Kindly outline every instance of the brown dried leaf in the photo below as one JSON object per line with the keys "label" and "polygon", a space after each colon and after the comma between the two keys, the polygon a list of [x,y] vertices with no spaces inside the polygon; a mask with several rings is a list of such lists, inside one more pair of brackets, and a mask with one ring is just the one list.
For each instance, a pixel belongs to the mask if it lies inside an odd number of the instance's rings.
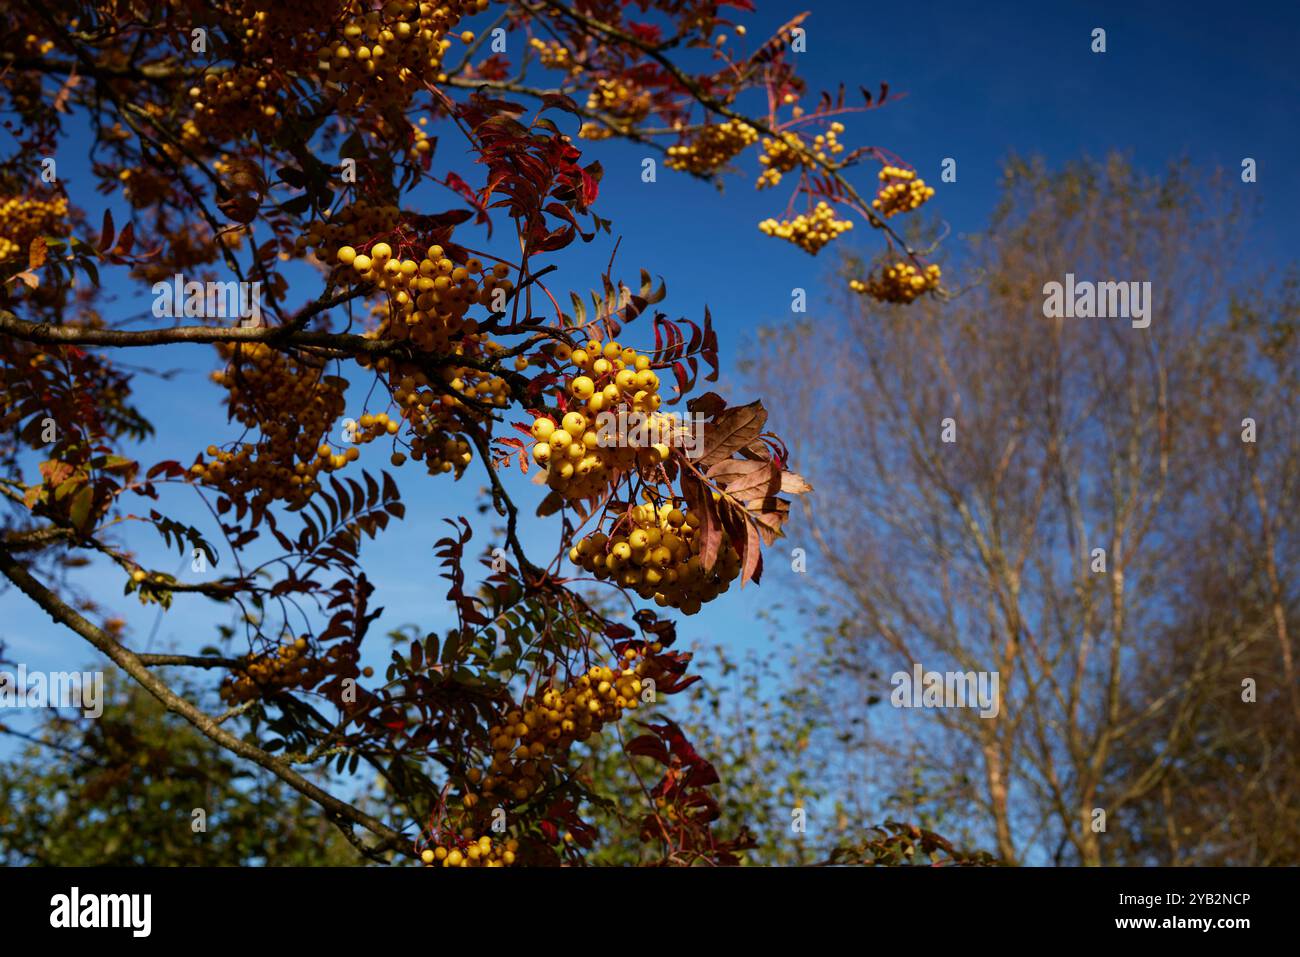
{"label": "brown dried leaf", "polygon": [[753,517],[759,532],[766,545],[771,546],[782,533],[781,529],[789,514],[790,503],[784,500],[775,498],[769,498],[757,503],[749,503],[750,513]]}
{"label": "brown dried leaf", "polygon": [[119,234],[117,242],[112,252],[113,255],[120,256],[125,256],[129,254],[134,245],[135,241],[133,224],[129,221]]}
{"label": "brown dried leaf", "polygon": [[723,489],[727,495],[740,501],[768,498],[782,490],[783,478],[780,469],[775,463],[745,459],[727,459],[717,463],[708,470],[708,476]]}
{"label": "brown dried leaf", "polygon": [[797,474],[789,471],[783,471],[781,477],[780,493],[789,494],[804,494],[813,490],[812,487],[804,478]]}
{"label": "brown dried leaf", "polygon": [[688,411],[698,414],[705,418],[711,418],[723,411],[726,407],[725,400],[715,392],[708,392],[689,400],[687,404]]}
{"label": "brown dried leaf", "polygon": [[545,517],[554,514],[560,510],[564,503],[563,497],[556,491],[552,490],[547,494],[539,505],[537,511],[538,517]]}
{"label": "brown dried leaf", "polygon": [[700,515],[701,520],[698,532],[701,541],[700,550],[700,559],[702,567],[707,571],[713,568],[720,548],[722,528],[718,505],[713,499],[712,490],[697,478],[684,476],[682,486],[683,494],[690,509]]}
{"label": "brown dried leaf", "polygon": [[698,464],[706,468],[731,457],[736,452],[747,447],[760,436],[768,415],[759,400],[743,406],[729,408],[719,414],[713,422],[704,424],[704,453]]}
{"label": "brown dried leaf", "polygon": [[740,578],[741,586],[753,578],[761,564],[761,549],[760,534],[746,509],[733,499],[724,496],[723,500],[722,521],[732,544],[737,550],[740,557],[741,569]]}
{"label": "brown dried leaf", "polygon": [[44,237],[38,236],[31,241],[29,248],[29,270],[35,270],[41,268],[47,260],[48,256],[48,249],[46,241]]}
{"label": "brown dried leaf", "polygon": [[71,97],[73,91],[80,83],[81,79],[77,74],[75,61],[67,78],[55,98],[52,105],[55,111],[63,113],[69,112],[67,104]]}

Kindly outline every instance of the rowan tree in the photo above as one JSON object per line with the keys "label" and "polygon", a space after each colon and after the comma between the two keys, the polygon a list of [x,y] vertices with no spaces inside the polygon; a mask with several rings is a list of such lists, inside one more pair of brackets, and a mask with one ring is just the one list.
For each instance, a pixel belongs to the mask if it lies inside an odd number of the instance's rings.
{"label": "rowan tree", "polygon": [[[7,41],[0,67],[10,153],[0,163],[0,387],[6,520],[0,566],[10,583],[218,745],[262,767],[321,807],[366,857],[449,865],[578,862],[593,836],[580,811],[589,791],[571,772],[570,748],[617,724],[629,725],[626,751],[658,763],[637,830],[658,863],[734,863],[745,836],[716,833],[715,770],[669,719],[634,724],[637,708],[691,686],[690,655],[675,649],[674,613],[692,614],[723,590],[759,584],[763,549],[781,535],[791,496],[808,493],[758,401],[737,405],[696,387],[718,377],[718,341],[706,307],[699,323],[660,312],[666,286],[643,268],[630,284],[615,275],[611,224],[599,214],[602,140],[633,140],[677,174],[717,178],[749,152],[759,189],[787,188],[789,201],[759,228],[815,254],[859,219],[883,237],[882,268],[856,280],[862,291],[896,302],[940,293],[937,272],[890,225],[933,194],[900,159],[876,147],[849,147],[843,120],[886,103],[889,90],[811,94],[793,68],[805,14],[755,44],[740,21],[751,3],[445,0],[105,3],[14,3],[0,17]],[[482,477],[505,531],[498,551],[480,556],[464,515],[435,544],[458,625],[440,634],[419,630],[380,675],[360,667],[361,649],[377,616],[362,547],[404,516],[403,495],[429,496],[473,470]],[[133,348],[208,346],[232,432],[198,437],[191,460],[142,461],[137,445],[162,420],[133,401]],[[174,610],[207,598],[232,608],[236,649],[167,655],[138,652],[112,609],[82,607],[62,571],[87,559],[122,579],[128,597]],[[384,780],[393,812],[380,820],[297,770],[332,763],[339,774],[367,765]],[[221,572],[195,583],[140,564],[139,535],[156,535]],[[588,298],[557,279],[574,242],[606,244],[612,263]],[[80,125],[88,129],[95,188],[68,192],[56,163]],[[98,293],[108,270],[155,297],[143,329]],[[164,676],[193,667],[219,687],[224,712],[205,711]],[[550,490],[534,518],[522,516],[511,490],[538,466]],[[190,522],[153,506],[163,488],[186,488],[210,522]],[[524,554],[519,523],[550,518],[557,547],[545,556]],[[651,432],[602,442],[599,415],[635,413]],[[597,609],[577,586],[595,580],[625,597],[618,614]],[[703,422],[702,448],[690,449],[673,405]],[[238,282],[240,308],[225,309],[210,283]],[[101,196],[129,203],[129,221],[116,222]]]}

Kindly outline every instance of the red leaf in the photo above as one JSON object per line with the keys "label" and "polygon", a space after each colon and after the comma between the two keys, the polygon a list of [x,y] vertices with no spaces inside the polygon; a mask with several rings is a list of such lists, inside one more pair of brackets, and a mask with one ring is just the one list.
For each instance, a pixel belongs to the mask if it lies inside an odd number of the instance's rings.
{"label": "red leaf", "polygon": [[668,750],[656,735],[650,734],[643,734],[626,743],[625,750],[628,754],[645,756],[650,757],[665,765],[669,764],[670,758]]}
{"label": "red leaf", "polygon": [[106,209],[104,214],[99,247],[100,252],[109,250],[113,242],[115,235],[114,225],[111,210]]}

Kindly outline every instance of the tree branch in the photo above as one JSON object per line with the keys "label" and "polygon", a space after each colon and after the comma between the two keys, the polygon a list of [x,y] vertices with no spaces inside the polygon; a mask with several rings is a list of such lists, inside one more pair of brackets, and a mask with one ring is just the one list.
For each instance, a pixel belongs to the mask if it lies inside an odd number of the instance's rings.
{"label": "tree branch", "polygon": [[268,770],[297,791],[317,803],[332,816],[359,825],[382,839],[385,845],[396,846],[404,840],[401,834],[370,815],[330,794],[308,780],[276,757],[219,727],[211,717],[171,690],[169,686],[150,671],[144,659],[124,647],[106,632],[85,618],[33,577],[6,549],[0,547],[0,571],[57,622],[77,633],[109,658],[154,696],[170,711],[183,717],[214,743]]}

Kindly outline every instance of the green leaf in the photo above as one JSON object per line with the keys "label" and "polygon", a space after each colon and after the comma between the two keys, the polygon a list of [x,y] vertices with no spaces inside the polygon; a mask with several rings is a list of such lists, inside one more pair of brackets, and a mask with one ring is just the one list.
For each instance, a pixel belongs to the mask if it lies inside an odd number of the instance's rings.
{"label": "green leaf", "polygon": [[459,653],[460,642],[459,635],[455,632],[451,632],[447,637],[442,651],[441,662],[445,665],[450,665],[456,661]]}
{"label": "green leaf", "polygon": [[93,487],[86,485],[77,492],[73,499],[69,515],[73,526],[80,532],[85,533],[88,529],[91,507],[93,503],[94,493]]}

